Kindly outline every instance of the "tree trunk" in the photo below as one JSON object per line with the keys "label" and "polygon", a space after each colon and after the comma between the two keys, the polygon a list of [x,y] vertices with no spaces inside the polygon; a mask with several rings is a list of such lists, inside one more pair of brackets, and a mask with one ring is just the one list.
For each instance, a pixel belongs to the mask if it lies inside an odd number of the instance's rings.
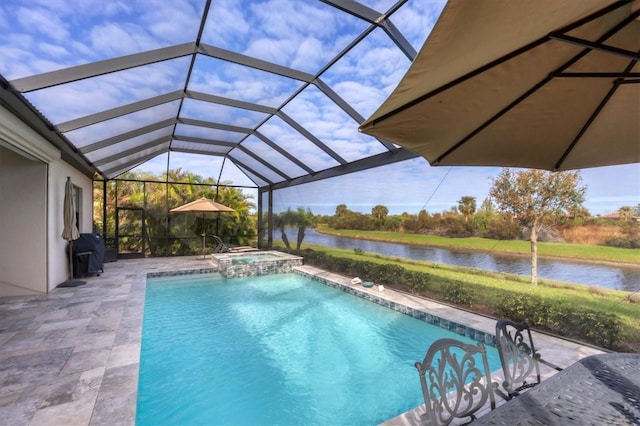
{"label": "tree trunk", "polygon": [[531,227],[530,241],[531,245],[531,281],[532,285],[538,285],[537,268],[537,238],[538,230],[535,225]]}
{"label": "tree trunk", "polygon": [[301,245],[305,235],[305,232],[306,226],[300,226],[298,230],[297,239],[297,243],[296,250],[299,254],[301,247]]}
{"label": "tree trunk", "polygon": [[287,236],[285,230],[285,226],[283,226],[280,228],[281,232],[281,237],[287,249],[290,250],[290,244]]}

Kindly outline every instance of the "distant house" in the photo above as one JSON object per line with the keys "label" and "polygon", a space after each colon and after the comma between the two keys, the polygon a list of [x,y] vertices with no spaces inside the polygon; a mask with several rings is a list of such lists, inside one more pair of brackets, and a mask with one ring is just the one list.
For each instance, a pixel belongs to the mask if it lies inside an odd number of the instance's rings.
{"label": "distant house", "polygon": [[[617,212],[613,212],[615,213],[611,213],[603,215],[599,215],[599,218],[607,220],[622,220],[622,216]],[[631,216],[631,220],[638,222],[640,222],[640,216],[633,215],[635,216]]]}

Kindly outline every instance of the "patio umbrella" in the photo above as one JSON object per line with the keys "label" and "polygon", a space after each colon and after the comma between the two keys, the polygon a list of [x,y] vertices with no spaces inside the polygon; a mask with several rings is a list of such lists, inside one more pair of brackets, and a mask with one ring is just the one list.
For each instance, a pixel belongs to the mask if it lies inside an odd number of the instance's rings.
{"label": "patio umbrella", "polygon": [[522,167],[552,170],[565,170],[640,162],[640,9],[640,1],[588,0],[449,0],[435,26],[407,73],[394,91],[375,113],[360,126],[360,131],[395,143],[424,156],[432,165],[472,165]]}
{"label": "patio umbrella", "polygon": [[[234,209],[211,200],[204,197],[199,199],[175,208],[170,210],[170,212],[183,213],[202,213],[202,218],[204,222],[205,213],[233,212]],[[202,237],[202,251],[203,259],[205,256],[205,241],[206,235],[203,228]],[[218,229],[216,229],[216,234],[218,233]]]}
{"label": "patio umbrella", "polygon": [[76,211],[73,196],[73,185],[69,176],[67,179],[65,186],[65,194],[63,204],[63,219],[64,225],[61,237],[68,241],[68,257],[69,279],[59,285],[59,287],[73,287],[84,284],[87,282],[73,279],[73,266],[72,262],[73,256],[73,241],[80,237],[76,221]]}

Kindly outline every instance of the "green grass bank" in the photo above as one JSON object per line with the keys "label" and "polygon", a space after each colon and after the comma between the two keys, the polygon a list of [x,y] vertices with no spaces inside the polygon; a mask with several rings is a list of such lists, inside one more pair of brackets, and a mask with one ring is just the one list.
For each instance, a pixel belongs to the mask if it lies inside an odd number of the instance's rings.
{"label": "green grass bank", "polygon": [[[495,240],[475,237],[463,238],[451,238],[431,235],[411,234],[384,231],[336,230],[324,225],[317,225],[316,232],[352,238],[395,243],[421,245],[458,249],[507,253],[517,255],[530,256],[530,242],[518,240]],[[640,266],[640,249],[628,249],[612,247],[577,244],[538,242],[538,255],[546,257],[568,258],[588,261],[621,263]]]}

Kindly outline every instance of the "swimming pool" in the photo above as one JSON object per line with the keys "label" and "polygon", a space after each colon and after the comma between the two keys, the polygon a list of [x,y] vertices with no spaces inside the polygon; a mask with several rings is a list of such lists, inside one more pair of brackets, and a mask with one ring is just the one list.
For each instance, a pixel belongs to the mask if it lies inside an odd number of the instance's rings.
{"label": "swimming pool", "polygon": [[[223,424],[227,425],[306,424],[377,424],[418,406],[422,401],[415,361],[421,360],[432,341],[447,336],[474,343],[470,339],[335,289],[296,274],[282,274],[248,278],[227,279],[216,274],[148,279],[146,294],[136,421],[139,425]],[[488,347],[492,371],[500,368],[496,349]]]}

